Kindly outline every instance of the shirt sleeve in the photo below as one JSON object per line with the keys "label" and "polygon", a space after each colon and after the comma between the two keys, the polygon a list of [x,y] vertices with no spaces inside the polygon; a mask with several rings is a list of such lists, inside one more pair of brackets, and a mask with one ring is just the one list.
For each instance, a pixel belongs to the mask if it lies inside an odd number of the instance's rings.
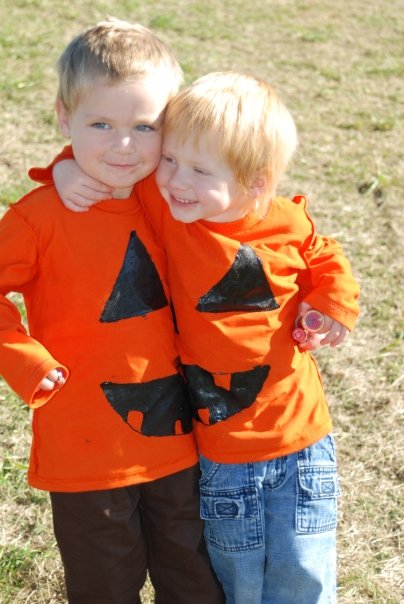
{"label": "shirt sleeve", "polygon": [[71,145],[66,145],[62,150],[53,160],[47,167],[33,167],[29,169],[28,174],[31,179],[36,182],[46,185],[54,185],[53,172],[53,168],[58,162],[69,159],[74,159],[73,151]]}
{"label": "shirt sleeve", "polygon": [[335,239],[320,235],[316,231],[312,220],[307,212],[306,201],[304,201],[303,207],[308,225],[307,236],[303,243],[301,252],[307,268],[299,275],[298,281],[301,292],[301,300],[327,315],[352,330],[359,315],[359,307],[358,303],[360,288],[352,272],[351,264],[345,255],[341,246]]}
{"label": "shirt sleeve", "polygon": [[49,401],[54,395],[56,391],[36,391],[42,379],[47,375],[50,370],[60,367],[68,374],[67,368],[56,360],[52,356],[42,344],[28,334],[27,330],[23,325],[21,315],[16,305],[7,297],[11,292],[24,293],[33,287],[38,265],[37,260],[37,244],[35,234],[15,210],[11,207],[0,222],[0,374],[21,399],[33,408],[41,406]]}

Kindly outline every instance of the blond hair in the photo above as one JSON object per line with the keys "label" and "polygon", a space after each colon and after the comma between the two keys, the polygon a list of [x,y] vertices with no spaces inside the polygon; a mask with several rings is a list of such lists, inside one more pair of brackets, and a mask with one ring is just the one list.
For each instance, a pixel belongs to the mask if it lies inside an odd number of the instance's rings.
{"label": "blond hair", "polygon": [[221,154],[233,170],[236,178],[241,186],[247,188],[258,174],[264,174],[271,194],[273,194],[297,146],[297,137],[295,123],[290,113],[271,86],[263,80],[251,75],[233,72],[217,72],[201,77],[188,87],[179,92],[169,103],[165,119],[164,133],[173,133],[179,142],[184,142],[191,137],[196,147],[201,137],[208,136],[211,140],[215,150]]}
{"label": "blond hair", "polygon": [[176,93],[183,79],[183,73],[173,53],[169,47],[147,28],[139,24],[133,24],[110,17],[87,29],[73,39],[64,50],[57,63],[59,82],[57,97],[63,104],[66,110],[70,112],[76,108],[81,91],[91,88],[100,78],[109,83],[156,74],[172,84],[172,96]]}

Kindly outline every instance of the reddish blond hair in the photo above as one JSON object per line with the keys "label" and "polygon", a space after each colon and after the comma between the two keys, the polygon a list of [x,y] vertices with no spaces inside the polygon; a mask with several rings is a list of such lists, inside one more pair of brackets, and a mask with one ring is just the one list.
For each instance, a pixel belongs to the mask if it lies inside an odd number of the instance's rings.
{"label": "reddish blond hair", "polygon": [[248,187],[259,173],[265,175],[272,194],[275,190],[297,146],[297,135],[294,120],[286,107],[271,86],[263,80],[251,75],[233,72],[217,72],[206,75],[178,93],[169,103],[165,119],[164,133],[173,133],[180,143],[192,138],[197,146],[201,137],[210,137],[214,150],[223,156],[232,169],[241,186]]}

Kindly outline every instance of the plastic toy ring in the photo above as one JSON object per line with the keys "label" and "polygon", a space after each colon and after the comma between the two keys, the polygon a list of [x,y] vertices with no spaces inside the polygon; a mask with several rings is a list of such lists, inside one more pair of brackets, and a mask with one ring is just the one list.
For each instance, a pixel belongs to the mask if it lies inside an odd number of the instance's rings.
{"label": "plastic toy ring", "polygon": [[313,309],[306,312],[301,319],[301,324],[302,328],[310,332],[315,333],[321,331],[324,326],[325,321],[323,314],[318,311]]}

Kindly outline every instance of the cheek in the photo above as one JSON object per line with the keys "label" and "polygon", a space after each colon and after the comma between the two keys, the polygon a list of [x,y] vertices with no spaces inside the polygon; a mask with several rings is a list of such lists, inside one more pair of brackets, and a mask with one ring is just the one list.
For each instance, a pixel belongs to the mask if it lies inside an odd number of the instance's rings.
{"label": "cheek", "polygon": [[208,188],[210,187],[201,190],[211,199],[217,203],[219,203],[222,205],[226,205],[229,203],[230,199],[228,188],[224,185],[219,186]]}
{"label": "cheek", "polygon": [[239,202],[242,196],[241,197],[240,191],[237,187],[227,186],[227,185],[223,187],[222,194],[223,199],[226,199],[229,204],[238,205]]}
{"label": "cheek", "polygon": [[162,136],[157,136],[149,140],[143,146],[144,151],[147,156],[154,159],[160,160],[161,156],[162,142]]}
{"label": "cheek", "polygon": [[101,154],[105,146],[101,137],[94,135],[91,132],[87,135],[77,135],[73,136],[75,153],[79,154],[85,158],[95,158]]}
{"label": "cheek", "polygon": [[156,173],[156,180],[157,184],[160,188],[166,185],[169,180],[170,176],[168,166],[164,163],[160,163],[158,166]]}

